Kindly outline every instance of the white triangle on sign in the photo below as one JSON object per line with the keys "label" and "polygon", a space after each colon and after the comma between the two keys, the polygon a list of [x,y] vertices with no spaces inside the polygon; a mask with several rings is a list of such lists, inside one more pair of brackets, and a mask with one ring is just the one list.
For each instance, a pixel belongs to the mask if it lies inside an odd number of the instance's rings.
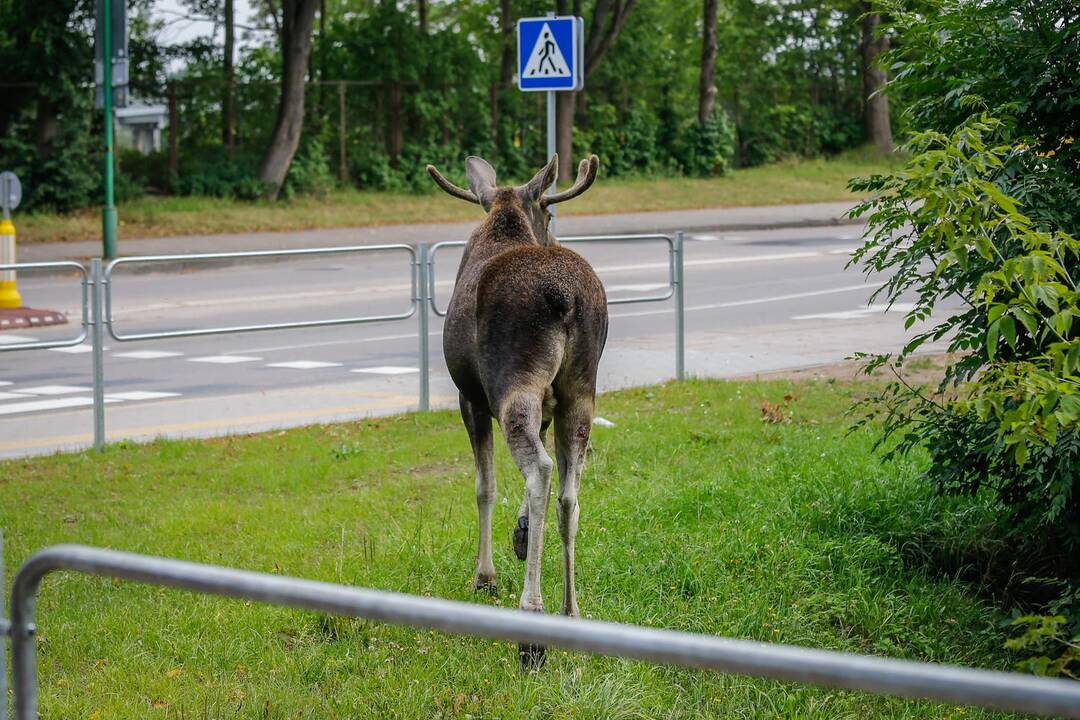
{"label": "white triangle on sign", "polygon": [[525,67],[523,75],[526,78],[556,78],[571,77],[572,73],[547,23],[545,23],[540,32]]}

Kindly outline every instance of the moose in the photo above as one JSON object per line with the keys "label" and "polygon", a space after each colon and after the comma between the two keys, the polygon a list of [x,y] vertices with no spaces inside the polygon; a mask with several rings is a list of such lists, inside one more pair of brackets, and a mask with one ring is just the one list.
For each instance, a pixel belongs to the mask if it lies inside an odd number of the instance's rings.
{"label": "moose", "polygon": [[[574,578],[574,546],[579,516],[578,493],[593,417],[597,370],[609,327],[604,285],[582,256],[562,247],[550,230],[550,206],[581,196],[594,182],[599,162],[594,154],[580,163],[575,184],[563,192],[544,194],[557,180],[558,155],[527,183],[517,187],[496,187],[496,171],[483,159],[471,155],[466,161],[467,190],[452,184],[431,164],[426,169],[438,186],[454,197],[480,205],[488,213],[465,247],[444,325],[443,348],[449,372],[459,391],[460,412],[472,445],[476,469],[476,495],[479,517],[479,543],[473,588],[494,592],[496,582],[492,554],[492,515],[496,496],[492,420],[497,420],[526,486],[513,538],[514,553],[526,564],[520,609],[543,613],[540,573],[545,518],[550,492],[553,463],[545,448],[546,433],[553,421],[559,481],[557,517],[563,550],[563,615],[579,617]],[[525,669],[542,667],[546,651],[541,645],[519,646],[521,664]]]}

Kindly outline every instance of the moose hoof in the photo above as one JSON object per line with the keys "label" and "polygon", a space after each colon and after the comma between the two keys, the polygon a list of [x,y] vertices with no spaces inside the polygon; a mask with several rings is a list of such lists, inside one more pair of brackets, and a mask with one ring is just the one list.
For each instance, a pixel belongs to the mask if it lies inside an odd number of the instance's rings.
{"label": "moose hoof", "polygon": [[474,591],[478,592],[485,591],[493,595],[497,595],[497,586],[494,574],[484,574],[478,573],[474,576],[473,583]]}
{"label": "moose hoof", "polygon": [[521,643],[519,646],[519,657],[522,670],[526,672],[533,672],[538,671],[543,668],[546,660],[546,648],[541,645]]}
{"label": "moose hoof", "polygon": [[528,516],[522,516],[518,518],[517,525],[513,534],[513,543],[516,556],[519,560],[523,561],[527,560],[528,543]]}

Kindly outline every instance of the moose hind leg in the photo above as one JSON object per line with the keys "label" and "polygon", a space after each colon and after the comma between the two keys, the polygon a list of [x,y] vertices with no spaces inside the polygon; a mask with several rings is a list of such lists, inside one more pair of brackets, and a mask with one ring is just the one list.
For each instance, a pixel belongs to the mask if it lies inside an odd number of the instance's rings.
{"label": "moose hind leg", "polygon": [[496,580],[492,554],[492,517],[496,496],[496,483],[493,459],[492,415],[484,408],[478,408],[462,395],[460,401],[462,418],[468,432],[473,450],[476,469],[476,497],[479,520],[479,534],[476,571],[473,580],[473,587],[477,590],[486,590],[494,594],[496,590]]}
{"label": "moose hind leg", "polygon": [[576,598],[575,579],[575,540],[578,527],[579,514],[578,495],[591,429],[592,403],[578,402],[556,410],[555,433],[560,483],[557,504],[557,516],[563,551],[563,597],[561,613],[568,616],[579,617],[580,613]]}
{"label": "moose hind leg", "polygon": [[[526,492],[518,513],[517,520],[513,533],[513,548],[518,559],[524,562],[527,558],[528,538],[528,496]],[[545,416],[542,420],[540,428],[540,439],[542,445],[546,445],[547,432],[551,423],[551,418],[546,417],[547,407],[547,402],[545,397]]]}
{"label": "moose hind leg", "polygon": [[[508,447],[525,481],[527,512],[527,552],[524,585],[519,605],[521,610],[543,612],[543,607],[540,586],[540,571],[545,517],[549,498],[553,463],[540,440],[540,430],[542,410],[540,398],[518,393],[504,407],[500,421]],[[544,663],[545,651],[542,646],[522,644],[519,648],[522,666],[527,669],[538,669]]]}

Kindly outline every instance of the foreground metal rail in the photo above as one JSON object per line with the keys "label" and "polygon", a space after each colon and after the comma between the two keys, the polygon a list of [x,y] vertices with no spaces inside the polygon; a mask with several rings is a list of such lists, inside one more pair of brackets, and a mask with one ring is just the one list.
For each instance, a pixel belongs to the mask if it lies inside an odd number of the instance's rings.
{"label": "foreground metal rail", "polygon": [[[663,292],[653,295],[612,298],[607,299],[607,305],[660,302],[675,298],[676,370],[676,380],[684,380],[685,370],[684,269],[683,231],[677,231],[673,236],[662,234],[632,234],[559,237],[559,244],[592,244],[654,242],[666,243],[668,247],[668,285]],[[441,317],[446,317],[447,309],[439,307],[436,294],[435,262],[438,251],[443,248],[467,246],[467,241],[444,241],[433,244],[427,251],[425,260],[421,261],[425,268],[427,298],[432,312]]]}
{"label": "foreground metal rail", "polygon": [[[385,322],[408,319],[416,313],[418,305],[417,293],[418,279],[414,269],[418,265],[416,252],[412,246],[403,244],[353,246],[284,250],[124,257],[112,261],[105,270],[104,279],[105,324],[111,337],[120,342],[249,332]],[[404,252],[410,257],[410,278],[412,289],[409,308],[401,313],[387,315],[351,317],[279,323],[130,334],[117,333],[114,327],[112,289],[114,269],[126,265],[233,260],[357,253],[384,252]]]}
{"label": "foreground metal rail", "polygon": [[16,720],[37,719],[37,683],[35,645],[35,599],[42,578],[52,571],[67,570],[273,604],[466,635],[537,644],[660,663],[877,693],[974,705],[991,708],[1080,718],[1080,683],[1008,673],[856,655],[547,615],[344,586],[75,545],[60,545],[44,549],[25,562],[13,581],[11,629]]}
{"label": "foreground metal rail", "polygon": [[18,272],[38,270],[61,270],[65,269],[75,271],[80,274],[81,292],[81,331],[79,335],[67,339],[52,341],[38,341],[22,343],[0,345],[0,352],[70,347],[80,345],[88,339],[90,322],[89,313],[89,289],[92,282],[85,267],[81,263],[70,261],[59,261],[55,262],[47,262],[0,264],[0,272],[13,270]]}

